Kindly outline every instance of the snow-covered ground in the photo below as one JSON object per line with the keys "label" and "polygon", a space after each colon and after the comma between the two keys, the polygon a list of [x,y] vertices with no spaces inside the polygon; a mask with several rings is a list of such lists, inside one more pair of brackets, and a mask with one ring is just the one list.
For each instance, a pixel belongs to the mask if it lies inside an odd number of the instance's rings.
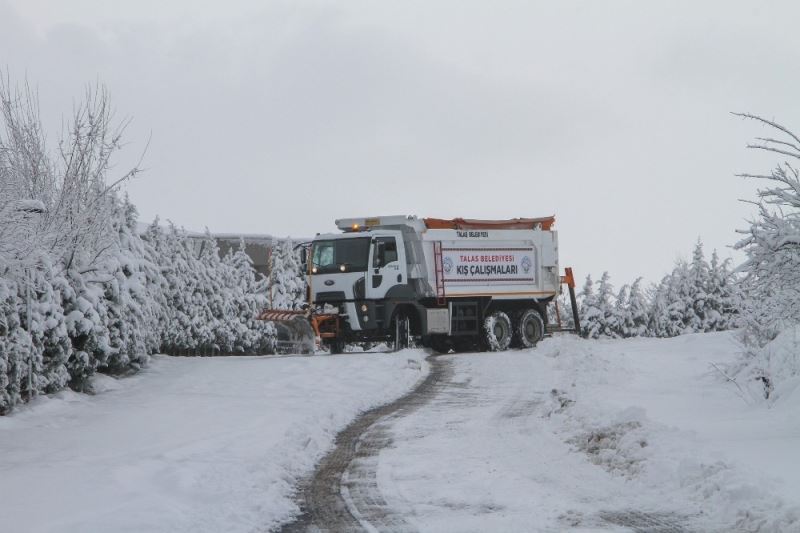
{"label": "snow-covered ground", "polygon": [[[430,402],[383,422],[390,437],[377,457],[377,488],[390,511],[422,531],[494,531],[627,530],[800,531],[800,391],[785,385],[771,406],[745,395],[711,366],[733,361],[739,351],[731,333],[687,335],[679,338],[587,341],[567,335],[548,339],[532,350],[444,356],[452,369]],[[0,421],[0,530],[17,532],[172,531],[255,531],[277,525],[298,510],[291,498],[295,484],[329,448],[334,437],[359,412],[402,395],[428,371],[422,350],[410,350],[395,354],[350,354],[338,356],[267,358],[155,358],[153,365],[140,375],[122,380],[103,379],[97,384],[108,389],[93,397],[69,393],[42,399]]]}
{"label": "snow-covered ground", "polygon": [[800,391],[785,391],[780,401],[771,407],[741,396],[711,365],[732,361],[738,349],[731,333],[689,335],[667,340],[655,339],[587,341],[568,336],[549,339],[533,350],[496,354],[450,355],[455,370],[449,385],[428,405],[399,420],[390,428],[393,445],[381,452],[378,462],[378,486],[388,506],[421,531],[541,531],[610,529],[728,531],[800,531]]}
{"label": "snow-covered ground", "polygon": [[64,392],[22,408],[12,416],[0,417],[0,532],[245,532],[265,530],[298,510],[291,497],[296,483],[331,445],[334,437],[358,412],[398,397],[414,385],[427,371],[422,351],[406,351],[393,354],[351,354],[336,356],[267,358],[251,357],[211,358],[155,357],[152,365],[138,376],[119,380],[103,377],[97,384],[103,391],[95,397]]}

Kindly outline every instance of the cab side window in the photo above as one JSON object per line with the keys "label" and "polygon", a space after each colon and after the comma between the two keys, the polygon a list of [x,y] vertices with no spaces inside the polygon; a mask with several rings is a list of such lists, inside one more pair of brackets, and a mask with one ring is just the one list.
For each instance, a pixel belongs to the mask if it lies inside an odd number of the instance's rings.
{"label": "cab side window", "polygon": [[378,237],[376,240],[376,252],[374,256],[373,267],[378,268],[386,265],[387,264],[398,260],[398,256],[396,240],[394,237]]}

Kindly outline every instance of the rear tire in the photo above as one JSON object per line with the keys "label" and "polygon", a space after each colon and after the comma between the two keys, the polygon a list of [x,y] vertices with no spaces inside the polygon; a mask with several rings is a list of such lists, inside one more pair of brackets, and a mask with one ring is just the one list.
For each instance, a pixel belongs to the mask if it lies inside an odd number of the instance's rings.
{"label": "rear tire", "polygon": [[523,348],[533,348],[543,338],[544,332],[544,322],[538,310],[534,309],[526,309],[519,317],[515,325],[516,327],[515,335],[519,342]]}
{"label": "rear tire", "polygon": [[460,337],[454,340],[453,345],[454,351],[459,353],[470,352],[477,352],[481,351],[482,346],[479,338],[473,337]]}
{"label": "rear tire", "polygon": [[508,349],[511,343],[513,334],[512,322],[506,313],[502,311],[496,311],[484,319],[483,330],[483,339],[485,346],[488,351],[503,351]]}
{"label": "rear tire", "polygon": [[446,354],[450,352],[451,346],[451,342],[447,338],[443,337],[432,337],[430,341],[430,347],[436,352],[440,354]]}

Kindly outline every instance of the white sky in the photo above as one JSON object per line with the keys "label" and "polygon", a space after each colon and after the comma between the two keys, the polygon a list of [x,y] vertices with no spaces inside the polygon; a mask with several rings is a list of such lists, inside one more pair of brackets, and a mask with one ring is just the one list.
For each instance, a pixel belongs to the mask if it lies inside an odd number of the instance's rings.
{"label": "white sky", "polygon": [[52,139],[87,82],[106,83],[120,115],[133,117],[126,157],[120,159],[119,170],[136,158],[152,131],[145,174],[127,187],[145,222],[158,214],[190,229],[306,236],[333,229],[334,218],[401,213],[435,217],[500,218],[557,214],[562,266],[573,265],[578,276],[609,270],[617,287],[639,275],[656,281],[679,256],[688,256],[697,237],[726,256],[751,209],[736,200],[754,197],[755,184],[734,177],[735,172],[767,170],[778,160],[744,150],[745,143],[764,132],[758,125],[730,116],[732,110],[758,113],[799,129],[800,33],[796,29],[800,5],[793,2],[405,2],[117,1],[0,0],[0,62],[16,80],[26,77],[38,87],[45,121],[54,126]]}

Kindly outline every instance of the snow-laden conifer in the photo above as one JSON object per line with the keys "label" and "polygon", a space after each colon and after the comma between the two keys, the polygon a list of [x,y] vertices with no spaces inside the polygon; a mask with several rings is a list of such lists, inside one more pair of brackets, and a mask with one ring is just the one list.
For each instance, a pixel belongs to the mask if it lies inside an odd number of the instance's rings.
{"label": "snow-laden conifer", "polygon": [[287,238],[276,242],[273,246],[270,261],[271,265],[270,274],[270,301],[271,308],[293,310],[300,309],[305,302],[305,281],[300,262],[291,239]]}
{"label": "snow-laden conifer", "polygon": [[647,334],[648,314],[648,303],[646,295],[641,287],[642,281],[642,277],[636,279],[629,289],[627,302],[628,336],[633,337],[643,336]]}
{"label": "snow-laden conifer", "polygon": [[692,305],[686,307],[684,322],[684,330],[688,332],[705,332],[708,318],[708,289],[710,282],[710,271],[709,266],[705,259],[702,242],[698,239],[693,252],[692,259],[688,269],[687,288],[689,292],[687,296]]}
{"label": "snow-laden conifer", "polygon": [[630,304],[629,300],[630,296],[630,286],[626,284],[621,287],[616,296],[609,326],[616,336],[625,338],[633,336],[633,320],[631,314]]}
{"label": "snow-laden conifer", "polygon": [[586,282],[581,293],[581,328],[583,336],[590,338],[598,338],[602,336],[617,337],[612,325],[614,321],[613,296],[613,288],[610,282],[610,277],[606,271],[598,284],[597,293],[594,292],[594,285],[590,276],[586,277]]}

